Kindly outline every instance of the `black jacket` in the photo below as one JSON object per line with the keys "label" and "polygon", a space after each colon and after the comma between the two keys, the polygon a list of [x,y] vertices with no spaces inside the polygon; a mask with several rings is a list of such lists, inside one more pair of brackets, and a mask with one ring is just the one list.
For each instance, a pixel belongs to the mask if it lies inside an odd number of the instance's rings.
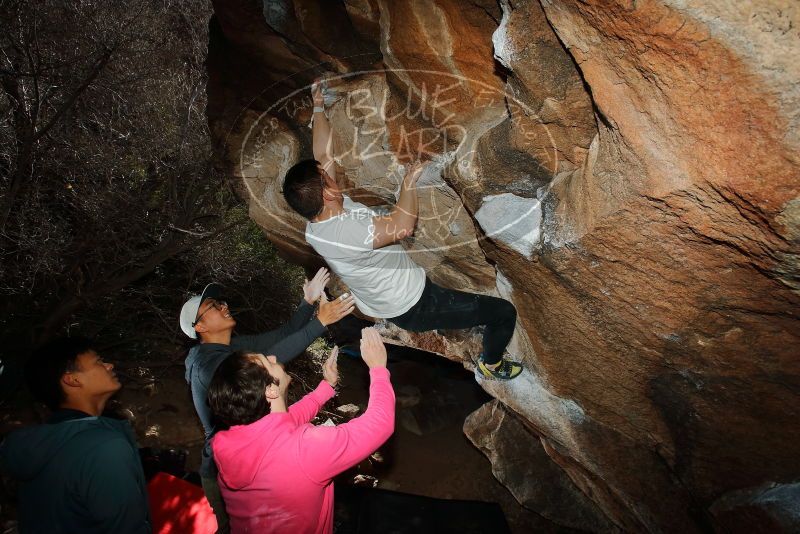
{"label": "black jacket", "polygon": [[132,429],[127,422],[104,417],[96,417],[74,410],[60,410],[45,424],[24,428],[11,433],[0,446],[0,468],[19,481],[19,533],[101,533],[144,534],[152,531],[143,471]]}

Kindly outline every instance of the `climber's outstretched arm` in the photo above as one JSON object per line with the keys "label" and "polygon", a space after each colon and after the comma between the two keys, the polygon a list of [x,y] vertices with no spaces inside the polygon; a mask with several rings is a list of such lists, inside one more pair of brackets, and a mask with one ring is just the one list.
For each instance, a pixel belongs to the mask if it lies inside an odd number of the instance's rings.
{"label": "climber's outstretched arm", "polygon": [[314,109],[312,131],[312,145],[314,157],[321,164],[323,168],[332,179],[336,179],[335,163],[333,157],[333,145],[330,124],[324,112],[324,101],[321,80],[317,80],[312,89],[312,94]]}
{"label": "climber's outstretched arm", "polygon": [[402,182],[397,202],[388,215],[384,216],[375,216],[372,221],[374,227],[372,249],[378,249],[390,245],[414,233],[418,212],[418,200],[416,188],[416,184],[426,165],[418,161],[407,173]]}

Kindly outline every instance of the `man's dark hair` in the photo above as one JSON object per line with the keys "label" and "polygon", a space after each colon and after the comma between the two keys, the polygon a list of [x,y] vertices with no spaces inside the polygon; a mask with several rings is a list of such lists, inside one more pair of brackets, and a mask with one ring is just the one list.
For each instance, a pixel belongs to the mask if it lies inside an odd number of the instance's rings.
{"label": "man's dark hair", "polygon": [[79,355],[94,349],[93,341],[83,337],[62,337],[49,342],[34,351],[25,364],[25,377],[28,387],[34,398],[46,404],[50,409],[55,410],[67,399],[61,384],[61,379],[66,372],[76,370],[76,360]]}
{"label": "man's dark hair", "polygon": [[269,413],[269,405],[265,396],[266,387],[279,382],[255,359],[253,354],[245,351],[237,351],[225,359],[216,369],[208,390],[208,403],[216,419],[226,427],[253,423]]}
{"label": "man's dark hair", "polygon": [[302,216],[309,220],[315,217],[322,211],[323,205],[322,193],[323,189],[322,177],[318,160],[308,159],[299,162],[290,168],[285,177],[283,187],[283,194],[289,206]]}

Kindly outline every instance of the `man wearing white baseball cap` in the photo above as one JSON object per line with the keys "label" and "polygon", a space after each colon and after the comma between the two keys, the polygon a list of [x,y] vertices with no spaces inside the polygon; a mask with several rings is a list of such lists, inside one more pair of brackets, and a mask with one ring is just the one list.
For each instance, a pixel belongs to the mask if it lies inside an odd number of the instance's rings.
{"label": "man wearing white baseball cap", "polygon": [[[217,482],[217,469],[214,463],[209,442],[215,431],[212,415],[207,400],[207,391],[216,369],[222,361],[235,351],[242,350],[276,356],[279,362],[285,363],[302,353],[313,341],[323,333],[326,327],[352,312],[354,308],[353,297],[345,295],[333,301],[327,301],[324,291],[330,277],[328,270],[322,267],[311,281],[306,280],[303,289],[304,296],[289,322],[277,329],[256,335],[233,336],[236,323],[225,301],[221,300],[221,286],[214,283],[208,284],[200,294],[193,296],[184,303],[180,315],[180,325],[183,332],[192,339],[199,339],[200,343],[190,349],[185,362],[186,370],[185,377],[191,388],[194,405],[204,429],[205,441],[201,456],[200,474],[204,492],[216,515],[219,533],[229,532],[228,520]],[[316,301],[320,302],[317,317],[312,318]]]}

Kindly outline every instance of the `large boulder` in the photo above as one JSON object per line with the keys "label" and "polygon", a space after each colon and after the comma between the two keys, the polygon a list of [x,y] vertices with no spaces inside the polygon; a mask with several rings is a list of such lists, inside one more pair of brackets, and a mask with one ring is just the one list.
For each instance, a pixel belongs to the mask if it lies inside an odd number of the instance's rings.
{"label": "large boulder", "polygon": [[[321,263],[303,240],[304,221],[289,210],[280,194],[282,174],[297,160],[311,157],[309,82],[323,73],[329,78],[326,102],[334,133],[337,163],[353,198],[374,206],[391,204],[405,165],[420,155],[435,161],[420,183],[420,229],[405,246],[436,282],[461,289],[505,296],[515,303],[520,315],[511,349],[531,371],[508,383],[481,383],[504,406],[476,414],[468,428],[500,473],[526,473],[511,491],[535,510],[538,493],[519,489],[544,487],[539,479],[556,480],[562,495],[584,496],[594,503],[564,511],[562,523],[588,529],[594,517],[596,530],[684,531],[800,528],[794,500],[800,475],[800,357],[800,266],[800,132],[800,6],[790,0],[648,0],[475,1],[349,0],[341,2],[218,0],[209,51],[208,116],[223,167],[236,181],[253,217],[288,258],[310,267]],[[409,334],[387,326],[387,337],[473,365],[479,331]],[[509,411],[525,424],[512,434],[532,451],[529,469],[519,469],[521,454],[498,454]],[[557,502],[539,500],[540,509],[558,522]],[[544,452],[554,463],[539,470]]]}
{"label": "large boulder", "polygon": [[520,503],[553,521],[569,527],[586,531],[614,532],[615,530],[594,502],[576,487],[566,471],[553,461],[535,433],[526,428],[525,424],[503,407],[498,400],[486,404],[471,414],[465,422],[464,431],[475,446],[485,453],[492,463],[495,477],[507,487]]}

